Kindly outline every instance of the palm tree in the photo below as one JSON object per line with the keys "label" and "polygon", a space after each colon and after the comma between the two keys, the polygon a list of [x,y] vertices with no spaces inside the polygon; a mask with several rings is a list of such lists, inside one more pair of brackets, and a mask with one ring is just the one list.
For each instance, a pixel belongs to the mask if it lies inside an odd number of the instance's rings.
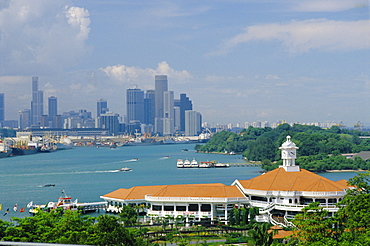
{"label": "palm tree", "polygon": [[255,223],[252,225],[252,229],[248,231],[248,236],[250,240],[249,242],[251,246],[270,246],[273,242],[273,237],[276,233],[276,231],[272,231],[271,233],[268,233],[268,229],[269,230],[271,226],[269,223],[264,222],[262,223]]}

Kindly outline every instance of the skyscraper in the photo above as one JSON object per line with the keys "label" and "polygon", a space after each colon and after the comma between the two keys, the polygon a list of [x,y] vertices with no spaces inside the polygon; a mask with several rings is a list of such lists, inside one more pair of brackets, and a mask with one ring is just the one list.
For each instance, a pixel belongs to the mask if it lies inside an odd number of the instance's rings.
{"label": "skyscraper", "polygon": [[188,99],[190,98],[185,95],[187,94],[180,94],[180,106],[179,104],[180,110],[180,131],[185,131],[185,111],[188,110],[193,110],[192,101]]}
{"label": "skyscraper", "polygon": [[30,109],[25,109],[20,111],[19,112],[19,128],[22,129],[26,129],[26,128],[31,126],[31,116]]}
{"label": "skyscraper", "polygon": [[141,90],[137,88],[133,88],[135,89],[127,89],[126,93],[127,109],[127,123],[132,123],[137,122],[144,123],[144,91]]}
{"label": "skyscraper", "polygon": [[31,111],[31,124],[34,125],[39,125],[40,123],[40,118],[42,114],[43,116],[43,91],[39,91],[38,88],[38,77],[32,77],[32,92]]}
{"label": "skyscraper", "polygon": [[99,118],[99,124],[103,129],[107,129],[109,134],[118,135],[120,130],[119,117],[119,115],[114,113],[108,113],[104,114],[101,114]]}
{"label": "skyscraper", "polygon": [[107,106],[107,101],[103,99],[99,99],[97,103],[97,118],[100,117],[101,114],[104,114],[108,112],[109,110]]}
{"label": "skyscraper", "polygon": [[148,125],[154,125],[155,111],[155,90],[147,90],[144,96],[145,96],[144,101],[144,123]]}
{"label": "skyscraper", "polygon": [[57,110],[57,97],[53,96],[50,96],[48,99],[48,112],[49,122],[50,122],[49,126],[53,126],[54,125],[53,120],[55,115],[58,115]]}
{"label": "skyscraper", "polygon": [[188,136],[195,136],[200,134],[201,130],[201,126],[202,118],[200,113],[196,111],[190,110],[186,110],[185,113],[185,135]]}
{"label": "skyscraper", "polygon": [[155,131],[159,133],[163,133],[163,127],[164,107],[164,103],[163,105],[164,97],[164,92],[168,90],[168,86],[167,75],[156,75],[155,78]]}
{"label": "skyscraper", "polygon": [[0,93],[0,125],[1,127],[2,123],[5,119],[5,104],[4,93]]}
{"label": "skyscraper", "polygon": [[170,135],[174,133],[174,92],[172,91],[165,91],[164,94],[164,107],[163,126],[163,134],[166,135]]}

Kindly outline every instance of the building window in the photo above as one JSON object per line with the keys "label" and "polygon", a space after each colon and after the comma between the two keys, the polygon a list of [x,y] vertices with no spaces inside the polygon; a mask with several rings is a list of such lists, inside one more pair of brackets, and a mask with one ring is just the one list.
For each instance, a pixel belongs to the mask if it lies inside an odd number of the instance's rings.
{"label": "building window", "polygon": [[176,211],[186,211],[186,206],[176,206]]}
{"label": "building window", "polygon": [[152,205],[152,210],[155,211],[162,211],[162,206],[160,205]]}
{"label": "building window", "polygon": [[201,204],[201,211],[204,212],[210,212],[211,210],[211,204]]}
{"label": "building window", "polygon": [[322,204],[326,204],[326,200],[324,199],[316,199],[315,202],[318,202]]}
{"label": "building window", "polygon": [[265,197],[253,196],[252,195],[251,200],[262,201],[267,202],[267,198]]}
{"label": "building window", "polygon": [[174,211],[174,206],[166,206],[165,204],[164,209],[164,211]]}
{"label": "building window", "polygon": [[188,209],[188,211],[199,211],[199,205],[197,204],[189,204]]}

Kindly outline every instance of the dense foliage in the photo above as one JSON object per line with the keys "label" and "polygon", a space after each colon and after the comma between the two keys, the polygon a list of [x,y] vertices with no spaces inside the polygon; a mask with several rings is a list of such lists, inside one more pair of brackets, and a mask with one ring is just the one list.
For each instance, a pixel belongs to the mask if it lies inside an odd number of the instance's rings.
{"label": "dense foliage", "polygon": [[322,245],[345,246],[354,245],[370,245],[370,216],[368,212],[370,208],[370,172],[362,173],[349,180],[349,184],[356,188],[348,191],[344,198],[340,203],[339,211],[332,217],[328,217],[328,212],[318,205],[318,203],[313,203],[306,207],[301,214],[295,216],[294,223],[297,227],[294,231],[293,236],[290,241],[290,245],[305,245],[309,246]]}
{"label": "dense foliage", "polygon": [[13,217],[14,222],[5,222],[0,220],[0,241],[26,242],[47,243],[90,245],[130,245],[135,246],[144,244],[140,238],[135,236],[135,231],[126,229],[120,222],[116,216],[106,215],[102,215],[97,218],[83,215],[80,212],[60,209],[50,212],[39,211],[34,217],[17,218]]}
{"label": "dense foliage", "polygon": [[342,129],[336,126],[327,129],[323,129],[315,126],[311,126],[283,124],[274,129],[270,128],[258,128],[250,127],[237,134],[232,132],[222,131],[214,135],[210,141],[204,145],[198,145],[195,147],[197,151],[208,152],[233,152],[240,153],[249,160],[254,161],[262,161],[264,170],[271,170],[280,165],[280,159],[281,152],[279,148],[289,134],[291,140],[299,147],[297,163],[303,168],[313,171],[320,171],[336,169],[356,169],[370,170],[370,164],[359,158],[351,159],[347,159],[340,154],[347,153],[356,153],[370,150],[370,139],[366,138],[360,138],[360,136],[369,136],[370,132],[363,132],[355,130]]}

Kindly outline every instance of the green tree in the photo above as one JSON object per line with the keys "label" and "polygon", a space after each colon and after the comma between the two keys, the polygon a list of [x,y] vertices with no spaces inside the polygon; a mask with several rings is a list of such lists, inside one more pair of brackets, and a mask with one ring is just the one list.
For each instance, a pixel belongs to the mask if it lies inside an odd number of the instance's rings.
{"label": "green tree", "polygon": [[318,202],[315,202],[302,209],[302,213],[295,216],[293,223],[297,226],[294,230],[294,238],[299,241],[299,245],[336,245],[338,238],[339,234],[332,228],[336,221],[332,218],[328,216],[328,211],[321,207],[320,207]]}
{"label": "green tree", "polygon": [[116,217],[107,215],[100,215],[97,219],[97,223],[94,227],[93,234],[94,235],[92,240],[93,244],[98,245],[124,245],[131,246],[142,245],[142,241],[131,233],[121,225]]}
{"label": "green tree", "polygon": [[341,239],[348,242],[357,243],[357,245],[369,245],[370,241],[370,226],[370,213],[369,215],[370,207],[370,171],[365,173],[360,173],[356,176],[350,179],[348,183],[352,186],[357,188],[348,190],[344,198],[340,203],[341,208],[336,214],[336,216],[340,222],[339,225],[341,228]]}
{"label": "green tree", "polygon": [[268,246],[272,244],[273,242],[273,237],[276,232],[274,231],[273,230],[270,234],[268,231],[269,230],[271,226],[269,223],[263,222],[261,223],[254,223],[251,228],[248,232],[249,241],[248,245],[255,246]]}
{"label": "green tree", "polygon": [[136,224],[138,216],[138,213],[136,209],[130,206],[123,206],[121,209],[120,214],[119,212],[120,221],[122,221],[125,226],[132,226]]}

